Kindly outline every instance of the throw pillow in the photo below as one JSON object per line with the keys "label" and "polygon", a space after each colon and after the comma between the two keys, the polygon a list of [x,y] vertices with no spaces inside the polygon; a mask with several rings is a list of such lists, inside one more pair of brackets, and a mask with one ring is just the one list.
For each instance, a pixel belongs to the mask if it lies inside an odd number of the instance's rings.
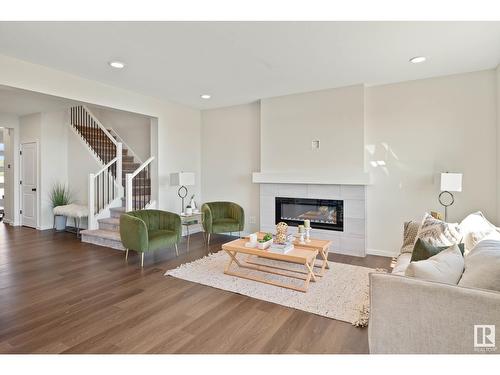
{"label": "throw pillow", "polygon": [[410,277],[414,277],[419,279],[456,285],[459,281],[462,275],[464,268],[464,259],[458,245],[454,245],[425,260],[411,262],[406,270],[405,275]]}
{"label": "throw pillow", "polygon": [[402,253],[412,253],[416,238],[420,224],[419,222],[414,221],[404,222],[403,243],[403,244],[400,251]]}
{"label": "throw pillow", "polygon": [[[446,246],[442,247],[434,246],[427,242],[421,239],[417,239],[415,243],[414,248],[412,254],[411,261],[416,261],[425,260],[437,254],[442,251],[446,250],[450,246]],[[458,246],[462,254],[464,253],[464,243],[460,243]]]}
{"label": "throw pillow", "polygon": [[498,240],[487,237],[478,243],[469,253],[465,258],[465,270],[459,283],[460,286],[470,287],[491,290],[500,291],[500,241]]}
{"label": "throw pillow", "polygon": [[500,234],[495,226],[486,219],[482,213],[480,211],[470,214],[460,222],[460,230],[463,236],[463,241],[465,245],[465,255],[474,248],[479,241],[488,236],[490,237],[494,237],[500,241]]}
{"label": "throw pillow", "polygon": [[451,246],[457,243],[459,243],[462,237],[460,233],[459,225],[456,223],[448,223],[434,218],[426,212],[420,226],[417,237],[429,243],[434,246]]}

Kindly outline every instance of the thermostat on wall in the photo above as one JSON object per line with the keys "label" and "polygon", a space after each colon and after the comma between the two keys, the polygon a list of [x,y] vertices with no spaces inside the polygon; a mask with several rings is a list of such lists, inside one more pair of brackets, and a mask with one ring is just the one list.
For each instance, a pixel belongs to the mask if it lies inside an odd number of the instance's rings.
{"label": "thermostat on wall", "polygon": [[318,149],[320,149],[320,141],[318,140],[313,140],[312,143],[312,148],[313,150]]}

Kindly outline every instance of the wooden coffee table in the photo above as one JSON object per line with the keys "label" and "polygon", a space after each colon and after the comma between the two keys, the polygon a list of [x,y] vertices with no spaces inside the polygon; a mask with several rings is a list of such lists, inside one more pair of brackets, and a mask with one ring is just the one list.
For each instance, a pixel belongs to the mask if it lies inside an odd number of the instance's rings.
{"label": "wooden coffee table", "polygon": [[[317,265],[315,261],[314,267],[322,269],[317,273],[315,273],[315,277],[316,276],[322,277],[324,274],[326,269],[330,268],[328,261],[329,248],[330,248],[332,242],[328,240],[323,240],[310,238],[310,242],[306,242],[305,244],[300,244],[298,238],[293,241],[295,247],[308,248],[316,249],[320,255],[322,261]],[[258,239],[262,239],[266,232],[257,232]]]}
{"label": "wooden coffee table", "polygon": [[[314,264],[318,253],[317,249],[295,245],[294,249],[285,254],[276,253],[268,250],[261,250],[257,248],[250,248],[244,246],[248,239],[241,238],[222,245],[222,249],[228,254],[230,258],[228,263],[225,268],[224,273],[230,275],[276,286],[303,292],[307,291],[310,281],[316,282],[316,277],[313,271]],[[259,271],[265,274],[274,274],[304,281],[303,286],[299,286],[278,282],[261,277],[230,270],[233,263],[239,268]],[[264,259],[269,259],[282,262],[285,267],[261,264],[252,261],[248,262],[250,256],[257,256]],[[303,269],[293,269],[286,267],[286,263],[302,265]]]}

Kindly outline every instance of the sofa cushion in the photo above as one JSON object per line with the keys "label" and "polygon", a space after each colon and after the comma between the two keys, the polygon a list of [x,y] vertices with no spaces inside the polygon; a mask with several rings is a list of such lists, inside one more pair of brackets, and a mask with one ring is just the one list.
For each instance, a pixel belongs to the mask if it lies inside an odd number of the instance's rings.
{"label": "sofa cushion", "polygon": [[401,253],[398,257],[396,261],[396,263],[392,271],[392,274],[399,275],[405,275],[405,272],[407,268],[410,263],[412,254],[410,253]]}
{"label": "sofa cushion", "polygon": [[401,248],[400,253],[412,253],[415,242],[418,232],[420,226],[420,222],[415,221],[404,222],[403,240],[403,244]]}
{"label": "sofa cushion", "polygon": [[460,286],[500,291],[500,241],[494,238],[489,237],[477,243],[477,244],[469,253],[465,258],[465,270],[459,283]]}
{"label": "sofa cushion", "polygon": [[451,246],[460,242],[462,237],[460,231],[458,223],[448,223],[434,218],[426,212],[420,226],[417,237],[425,241],[434,246]]}
{"label": "sofa cushion", "polygon": [[456,285],[459,281],[462,275],[464,268],[464,259],[458,245],[454,245],[427,259],[410,263],[405,272],[406,276],[413,277],[429,281],[433,281]]}
{"label": "sofa cushion", "polygon": [[460,222],[460,230],[463,237],[463,241],[465,245],[465,255],[474,248],[479,241],[486,237],[493,237],[496,239],[500,240],[500,233],[498,232],[496,227],[485,218],[481,211],[470,214]]}
{"label": "sofa cushion", "polygon": [[[419,238],[415,242],[414,248],[412,253],[411,262],[416,261],[425,260],[437,254],[442,251],[446,250],[450,246],[434,246],[427,242]],[[462,254],[464,253],[464,243],[460,243],[458,246]]]}

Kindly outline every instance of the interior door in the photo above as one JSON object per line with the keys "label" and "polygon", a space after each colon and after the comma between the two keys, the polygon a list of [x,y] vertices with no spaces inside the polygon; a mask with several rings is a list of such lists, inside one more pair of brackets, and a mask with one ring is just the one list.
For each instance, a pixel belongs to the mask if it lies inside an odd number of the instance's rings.
{"label": "interior door", "polygon": [[37,227],[37,186],[38,176],[37,145],[34,141],[30,143],[25,143],[21,144],[21,208],[22,212],[21,215],[22,225],[35,228]]}

